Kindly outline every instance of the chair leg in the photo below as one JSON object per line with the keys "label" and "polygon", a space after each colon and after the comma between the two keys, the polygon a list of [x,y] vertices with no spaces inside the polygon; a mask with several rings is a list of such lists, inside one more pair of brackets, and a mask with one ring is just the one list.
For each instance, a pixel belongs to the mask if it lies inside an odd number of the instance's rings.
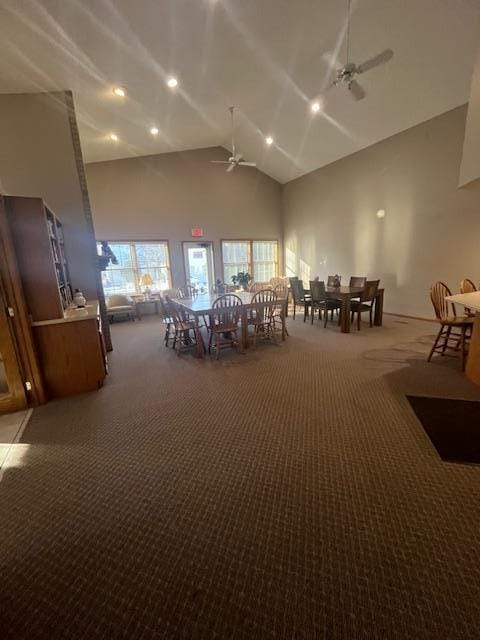
{"label": "chair leg", "polygon": [[465,340],[466,328],[462,326],[461,333],[461,360],[462,372],[466,371],[465,370],[466,364],[466,338]]}
{"label": "chair leg", "polygon": [[328,327],[327,326],[328,316],[328,308],[326,305],[324,312],[324,328]]}
{"label": "chair leg", "polygon": [[293,318],[295,321],[296,313],[296,305],[294,300],[293,305]]}
{"label": "chair leg", "polygon": [[430,352],[427,358],[427,362],[430,362],[442,334],[443,330],[443,326],[441,325],[438,333],[433,344]]}
{"label": "chair leg", "polygon": [[360,330],[361,326],[361,312],[359,308],[357,311],[357,330]]}
{"label": "chair leg", "polygon": [[369,317],[370,327],[371,329],[373,326],[373,303],[370,307]]}
{"label": "chair leg", "polygon": [[313,325],[314,315],[315,309],[312,305],[310,312],[311,320],[311,325]]}
{"label": "chair leg", "polygon": [[445,355],[444,354],[448,346],[448,341],[450,337],[451,331],[451,326],[447,327],[447,328],[444,340],[443,349],[442,347],[441,355]]}

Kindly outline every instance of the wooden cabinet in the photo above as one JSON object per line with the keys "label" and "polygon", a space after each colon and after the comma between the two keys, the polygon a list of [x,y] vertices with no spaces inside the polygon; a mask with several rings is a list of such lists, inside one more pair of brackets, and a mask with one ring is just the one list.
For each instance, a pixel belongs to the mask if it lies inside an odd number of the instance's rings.
{"label": "wooden cabinet", "polygon": [[92,303],[83,311],[77,313],[68,309],[72,296],[67,259],[64,248],[63,228],[61,222],[44,204],[41,199],[35,198],[4,196],[1,200],[3,206],[5,229],[2,238],[7,236],[12,258],[15,262],[18,284],[25,302],[26,312],[25,317],[29,319],[29,328],[33,336],[35,356],[47,397],[52,398],[98,389],[103,383],[106,373],[106,359],[96,301]]}
{"label": "wooden cabinet", "polygon": [[51,397],[59,397],[96,390],[102,386],[106,373],[106,363],[98,318],[94,317],[72,321],[34,324],[33,329],[41,363],[47,394]]}

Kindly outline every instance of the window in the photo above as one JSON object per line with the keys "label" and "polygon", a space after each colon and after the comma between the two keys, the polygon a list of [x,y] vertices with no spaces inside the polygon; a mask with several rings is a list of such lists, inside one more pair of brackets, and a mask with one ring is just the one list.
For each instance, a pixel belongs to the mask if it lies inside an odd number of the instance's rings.
{"label": "window", "polygon": [[241,241],[229,240],[227,241],[222,241],[222,248],[224,281],[230,284],[232,276],[236,274],[240,271],[248,271],[256,282],[265,282],[278,275],[278,241],[257,241],[247,240]]}
{"label": "window", "polygon": [[[102,281],[105,294],[109,295],[117,293],[142,293],[142,288],[140,284],[141,275],[149,274],[153,281],[152,290],[163,290],[171,287],[168,247],[167,242],[122,242],[108,241],[110,248],[117,259],[118,264],[109,263],[108,267],[102,273]],[[96,249],[101,255],[101,246],[99,242]]]}

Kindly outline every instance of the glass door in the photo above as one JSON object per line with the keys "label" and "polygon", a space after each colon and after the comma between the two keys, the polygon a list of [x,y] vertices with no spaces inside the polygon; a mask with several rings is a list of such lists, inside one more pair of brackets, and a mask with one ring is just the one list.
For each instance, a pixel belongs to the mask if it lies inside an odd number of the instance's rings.
{"label": "glass door", "polygon": [[183,242],[186,279],[186,283],[193,286],[200,293],[207,293],[212,291],[214,284],[213,249],[211,242]]}
{"label": "glass door", "polygon": [[27,404],[26,397],[19,365],[13,336],[11,331],[9,314],[10,310],[6,301],[3,289],[0,284],[0,392],[0,413],[12,412],[26,408]]}

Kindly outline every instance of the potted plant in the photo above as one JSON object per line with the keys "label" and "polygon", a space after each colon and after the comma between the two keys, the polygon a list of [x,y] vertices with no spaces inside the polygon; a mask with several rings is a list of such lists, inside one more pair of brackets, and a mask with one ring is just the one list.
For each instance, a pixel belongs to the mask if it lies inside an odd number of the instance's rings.
{"label": "potted plant", "polygon": [[105,271],[107,268],[109,263],[118,264],[118,261],[115,255],[106,241],[101,241],[101,253],[98,257],[98,264],[100,271]]}
{"label": "potted plant", "polygon": [[245,291],[247,290],[249,284],[252,280],[252,276],[247,272],[239,272],[231,277],[233,284],[240,287]]}

